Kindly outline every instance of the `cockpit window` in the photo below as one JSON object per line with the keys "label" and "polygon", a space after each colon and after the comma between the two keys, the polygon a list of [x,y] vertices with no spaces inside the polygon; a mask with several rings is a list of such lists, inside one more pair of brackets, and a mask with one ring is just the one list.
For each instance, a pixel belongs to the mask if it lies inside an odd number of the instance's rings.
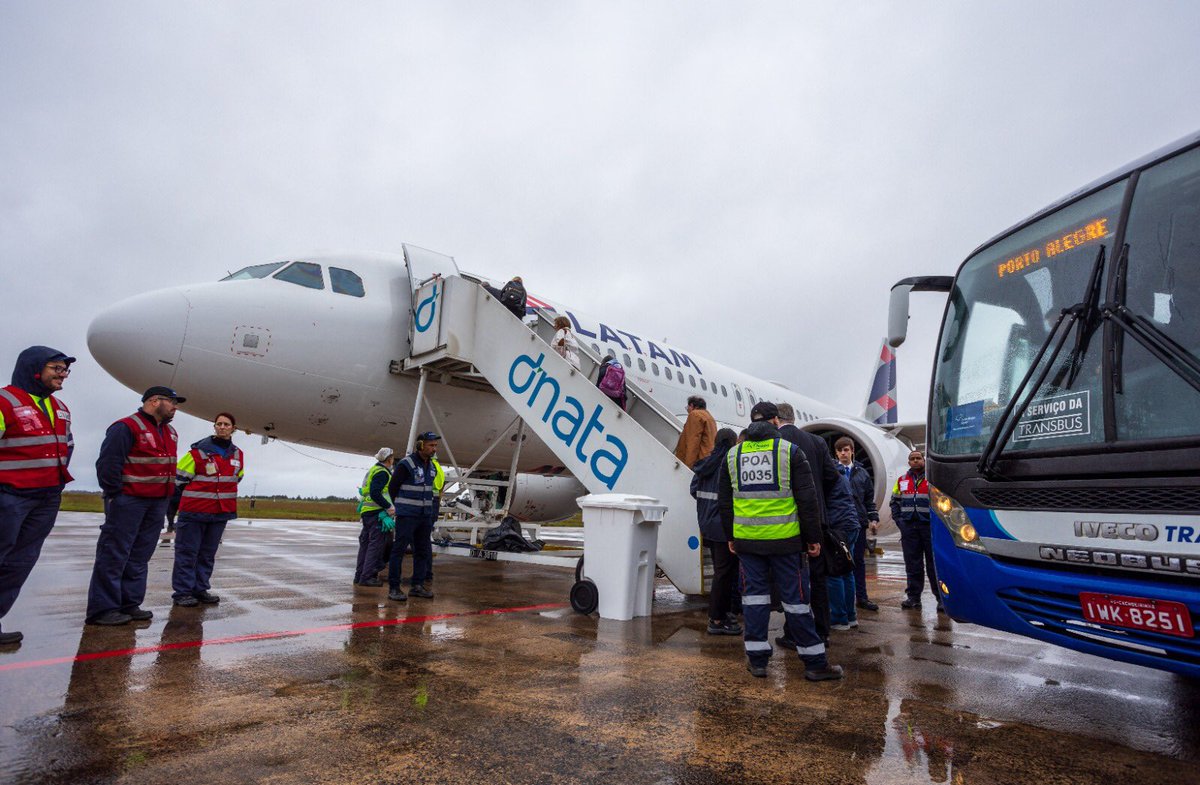
{"label": "cockpit window", "polygon": [[329,269],[332,288],[335,293],[343,294],[358,297],[364,297],[364,288],[362,280],[356,273],[341,268],[331,267]]}
{"label": "cockpit window", "polygon": [[265,264],[255,265],[244,268],[220,280],[223,281],[257,279],[264,278],[282,266],[287,262],[276,262]]}
{"label": "cockpit window", "polygon": [[274,276],[277,279],[313,289],[325,289],[320,265],[302,262],[295,262]]}

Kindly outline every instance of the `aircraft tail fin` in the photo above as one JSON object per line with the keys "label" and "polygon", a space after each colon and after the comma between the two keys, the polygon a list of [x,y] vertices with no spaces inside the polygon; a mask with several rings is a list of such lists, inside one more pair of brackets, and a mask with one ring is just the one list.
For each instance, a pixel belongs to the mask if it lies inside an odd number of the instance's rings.
{"label": "aircraft tail fin", "polygon": [[896,424],[898,420],[896,362],[895,353],[885,337],[881,344],[880,352],[876,363],[863,414],[863,418],[875,424],[884,425]]}

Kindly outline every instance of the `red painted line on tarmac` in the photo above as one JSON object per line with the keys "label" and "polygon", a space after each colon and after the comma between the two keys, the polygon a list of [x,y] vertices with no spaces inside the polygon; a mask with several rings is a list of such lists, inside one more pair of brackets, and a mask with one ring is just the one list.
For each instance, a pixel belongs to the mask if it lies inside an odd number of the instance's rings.
{"label": "red painted line on tarmac", "polygon": [[351,623],[285,631],[269,632],[219,638],[188,641],[118,650],[111,650],[38,660],[0,664],[0,672],[42,667],[60,664],[153,653],[165,651],[293,637],[312,634],[430,622],[479,615],[499,615],[511,613],[555,609],[566,607],[564,603],[548,603],[544,604],[458,613],[450,613]]}

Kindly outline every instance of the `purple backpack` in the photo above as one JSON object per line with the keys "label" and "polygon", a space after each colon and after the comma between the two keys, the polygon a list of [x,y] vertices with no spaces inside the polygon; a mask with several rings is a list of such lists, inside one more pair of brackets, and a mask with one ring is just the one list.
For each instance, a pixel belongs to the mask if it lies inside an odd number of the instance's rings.
{"label": "purple backpack", "polygon": [[614,360],[607,363],[604,374],[599,384],[599,389],[609,397],[619,402],[624,398],[625,388],[625,371],[620,363]]}

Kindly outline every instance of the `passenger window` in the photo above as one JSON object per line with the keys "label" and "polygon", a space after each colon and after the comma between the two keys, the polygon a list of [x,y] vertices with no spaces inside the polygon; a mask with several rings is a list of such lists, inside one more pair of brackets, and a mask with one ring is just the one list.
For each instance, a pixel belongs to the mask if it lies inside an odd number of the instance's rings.
{"label": "passenger window", "polygon": [[743,401],[743,397],[741,391],[735,387],[735,394],[736,400],[741,401]]}
{"label": "passenger window", "polygon": [[647,366],[645,360],[639,357],[638,362],[639,370],[643,372],[647,371]]}
{"label": "passenger window", "polygon": [[720,389],[723,397],[728,397],[728,395],[727,388],[723,385],[721,385]]}
{"label": "passenger window", "polygon": [[700,386],[703,391],[707,391],[707,386],[706,382],[702,377],[700,381]]}
{"label": "passenger window", "polygon": [[752,404],[756,404],[757,400],[754,394],[751,390],[747,389],[747,393]]}
{"label": "passenger window", "polygon": [[356,297],[363,297],[365,293],[362,279],[354,272],[340,268],[330,267],[330,277],[332,288],[335,293],[348,295]]}
{"label": "passenger window", "polygon": [[668,380],[672,380],[673,378],[672,370],[669,366],[665,366],[665,375]]}
{"label": "passenger window", "polygon": [[308,288],[321,290],[325,289],[320,266],[312,263],[295,262],[274,276],[276,279],[299,285]]}
{"label": "passenger window", "polygon": [[594,343],[591,345],[593,349],[597,356],[601,356],[603,354],[602,353],[598,344]]}
{"label": "passenger window", "polygon": [[629,354],[625,353],[622,357],[623,357],[624,366],[627,368],[632,368],[632,362],[631,358]]}
{"label": "passenger window", "polygon": [[696,380],[694,376],[689,374],[688,378],[690,384],[694,389],[697,385]]}
{"label": "passenger window", "polygon": [[652,371],[654,376],[659,376],[660,374],[659,366],[655,363],[651,363]]}
{"label": "passenger window", "polygon": [[244,280],[265,278],[285,264],[287,262],[277,262],[273,263],[263,264],[246,267],[222,279],[222,281],[235,280]]}

